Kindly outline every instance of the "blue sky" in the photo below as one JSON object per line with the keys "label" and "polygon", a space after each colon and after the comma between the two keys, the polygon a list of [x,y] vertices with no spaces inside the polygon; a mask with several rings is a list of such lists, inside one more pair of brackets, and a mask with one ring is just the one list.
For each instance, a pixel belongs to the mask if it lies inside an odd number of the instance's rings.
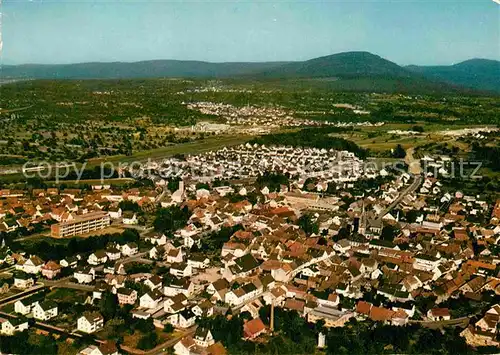
{"label": "blue sky", "polygon": [[3,0],[2,11],[3,64],[35,63],[70,63],[92,61],[132,61],[156,59],[182,59],[216,61],[255,61],[300,60],[351,50],[367,50],[400,64],[450,64],[473,58],[500,59],[500,6],[490,0],[449,0],[337,1],[333,0],[313,1],[230,1],[96,0]]}

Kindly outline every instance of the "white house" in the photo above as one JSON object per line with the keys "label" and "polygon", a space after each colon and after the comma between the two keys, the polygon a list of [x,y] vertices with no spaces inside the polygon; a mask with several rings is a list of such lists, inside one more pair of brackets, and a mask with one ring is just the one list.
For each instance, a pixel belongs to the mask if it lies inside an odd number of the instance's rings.
{"label": "white house", "polygon": [[427,313],[427,318],[432,321],[450,320],[451,318],[448,308],[432,308],[434,309],[430,309]]}
{"label": "white house", "polygon": [[28,323],[27,319],[17,318],[10,319],[0,318],[0,322],[1,326],[0,330],[1,334],[10,336],[15,334],[13,333],[17,332],[21,332],[27,329],[28,329]]}
{"label": "white house", "polygon": [[156,235],[150,236],[145,238],[145,240],[151,243],[151,244],[161,246],[159,245],[164,245],[167,243],[167,239],[166,235],[162,234],[163,235]]}
{"label": "white house", "polygon": [[183,260],[183,254],[182,249],[178,248],[173,248],[168,251],[166,261],[169,263],[181,263]]}
{"label": "white house", "polygon": [[63,267],[68,267],[75,268],[77,267],[78,259],[75,257],[69,257],[61,260],[59,264]]}
{"label": "white house", "polygon": [[194,284],[187,278],[183,278],[179,279],[174,279],[169,285],[165,285],[164,288],[164,294],[167,296],[174,296],[181,293],[185,295],[186,297],[190,297],[193,294],[194,290]]}
{"label": "white house", "polygon": [[214,344],[216,342],[215,341],[212,334],[208,328],[200,327],[198,327],[193,338],[196,344],[197,345],[205,348],[210,346]]}
{"label": "white house", "polygon": [[107,248],[105,252],[108,259],[108,260],[113,261],[120,259],[121,255],[121,254],[120,250],[114,247],[109,247],[111,248]]}
{"label": "white house", "polygon": [[225,294],[225,302],[229,304],[234,306],[238,306],[255,297],[263,292],[262,286],[257,287],[252,283],[248,283],[237,289],[229,291]]}
{"label": "white house", "polygon": [[196,344],[191,336],[187,336],[183,338],[178,342],[178,343],[174,345],[174,353],[177,355],[190,355],[192,354],[192,350],[196,348]]}
{"label": "white house", "polygon": [[187,262],[192,268],[197,269],[204,269],[208,267],[209,265],[209,260],[206,256],[202,255],[193,255],[189,257]]}
{"label": "white house", "polygon": [[154,309],[158,307],[162,300],[162,293],[157,290],[152,290],[154,291],[149,291],[142,295],[139,299],[139,304],[141,308]]}
{"label": "white house", "polygon": [[157,275],[153,275],[144,281],[144,285],[148,287],[149,289],[153,290],[157,290],[161,289],[162,285],[162,278],[161,278]]}
{"label": "white house", "polygon": [[108,212],[111,219],[118,219],[122,217],[122,209],[119,207],[113,207],[109,209]]}
{"label": "white house", "polygon": [[170,323],[176,327],[182,328],[185,329],[190,327],[194,325],[196,320],[196,316],[192,311],[188,309],[184,309],[184,310],[176,314],[174,314],[168,317]]}
{"label": "white house", "polygon": [[104,319],[99,313],[95,312],[90,313],[90,312],[81,316],[77,321],[77,328],[78,330],[88,334],[93,333],[103,328],[104,324]]}
{"label": "white house", "polygon": [[19,300],[14,303],[14,311],[17,313],[24,315],[30,314],[32,305],[25,300]]}
{"label": "white house", "polygon": [[107,256],[105,251],[103,250],[99,250],[89,255],[89,256],[87,260],[88,264],[93,265],[97,265],[104,264],[107,260],[108,257]]}
{"label": "white house", "polygon": [[44,321],[48,320],[57,316],[58,312],[57,304],[55,302],[51,301],[44,301],[40,303],[38,301],[34,304],[32,309],[33,317],[36,319]]}
{"label": "white house", "polygon": [[124,304],[129,304],[133,305],[137,299],[137,292],[138,291],[123,287],[119,288],[116,292],[118,298],[119,304],[123,305]]}
{"label": "white house", "polygon": [[192,268],[190,264],[188,263],[175,263],[171,265],[169,272],[173,275],[177,277],[187,277],[192,275]]}
{"label": "white house", "polygon": [[192,312],[198,317],[209,317],[213,315],[214,311],[214,307],[212,303],[208,300],[206,300],[202,302],[197,304],[192,308]]}
{"label": "white house", "polygon": [[23,267],[23,271],[27,273],[36,274],[40,273],[42,268],[44,264],[43,260],[36,256],[31,256],[29,259],[24,262]]}
{"label": "white house", "polygon": [[81,284],[86,283],[90,283],[94,280],[95,276],[95,269],[91,267],[84,267],[80,269],[75,271],[73,275],[75,279],[76,278],[77,282]]}
{"label": "white house", "polygon": [[14,276],[14,287],[21,289],[25,289],[33,286],[34,284],[34,280],[31,276],[21,273],[23,274],[18,274]]}
{"label": "white house", "polygon": [[125,244],[122,246],[121,247],[122,254],[126,256],[130,256],[134,255],[138,253],[138,246],[136,243],[132,242]]}

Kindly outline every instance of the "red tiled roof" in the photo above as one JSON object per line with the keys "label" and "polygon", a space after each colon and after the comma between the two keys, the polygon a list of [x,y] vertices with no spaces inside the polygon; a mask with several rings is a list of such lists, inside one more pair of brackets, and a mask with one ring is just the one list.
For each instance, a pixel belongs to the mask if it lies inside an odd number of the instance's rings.
{"label": "red tiled roof", "polygon": [[244,326],[244,331],[245,337],[250,338],[252,338],[256,336],[265,330],[265,326],[261,319],[257,318],[252,320],[245,323]]}
{"label": "red tiled roof", "polygon": [[372,305],[370,303],[363,301],[359,301],[356,306],[356,312],[362,314],[368,315],[370,313],[370,309]]}

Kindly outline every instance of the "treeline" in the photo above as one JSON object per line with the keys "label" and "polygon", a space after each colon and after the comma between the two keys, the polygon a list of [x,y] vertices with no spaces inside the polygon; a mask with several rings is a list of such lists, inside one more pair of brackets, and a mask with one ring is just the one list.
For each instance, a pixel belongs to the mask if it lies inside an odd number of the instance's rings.
{"label": "treeline", "polygon": [[155,219],[153,223],[154,228],[157,232],[165,234],[171,234],[177,230],[184,227],[189,219],[190,215],[189,209],[186,206],[182,208],[177,206],[171,206],[166,208],[161,208],[157,210]]}
{"label": "treeline", "polygon": [[[473,350],[467,346],[464,339],[459,334],[461,329],[434,330],[415,325],[397,326],[385,325],[368,320],[359,322],[353,318],[343,327],[325,328],[323,320],[316,323],[309,323],[295,311],[290,311],[280,308],[276,308],[274,314],[274,335],[266,342],[250,342],[242,340],[242,330],[245,320],[251,317],[245,312],[229,319],[221,315],[208,319],[201,319],[198,324],[210,328],[216,341],[221,341],[231,354],[312,354],[316,352],[318,336],[321,331],[326,337],[326,354],[381,354],[385,353],[412,354],[473,354]],[[260,317],[268,327],[270,323],[270,306],[266,305],[259,310]]]}
{"label": "treeline", "polygon": [[496,147],[481,145],[477,142],[473,142],[471,146],[471,154],[474,159],[482,161],[486,163],[486,166],[494,171],[500,171],[500,146],[496,146]]}
{"label": "treeline", "polygon": [[67,338],[64,336],[57,339],[51,335],[38,334],[33,331],[24,331],[22,332],[18,332],[11,336],[0,335],[0,352],[3,354],[42,354],[47,355],[58,354],[75,354],[78,350],[88,345],[87,339],[81,340],[77,340],[71,344],[67,342]]}
{"label": "treeline", "polygon": [[45,260],[60,260],[66,257],[73,256],[80,253],[86,253],[105,248],[108,243],[116,242],[122,244],[130,242],[139,242],[139,234],[136,230],[128,229],[122,233],[108,234],[97,236],[93,236],[86,238],[77,237],[61,240],[49,241],[46,239],[33,241],[29,240],[25,241],[12,241],[9,246],[13,252],[26,252],[27,255],[36,255]]}
{"label": "treeline", "polygon": [[[201,249],[204,253],[211,252],[218,252],[223,248],[224,243],[228,242],[233,234],[239,230],[242,230],[243,228],[241,224],[237,224],[237,225],[229,227],[225,226],[221,227],[220,231],[213,232],[207,236],[202,239]],[[193,247],[192,252],[197,250]]]}
{"label": "treeline", "polygon": [[25,158],[8,156],[0,156],[0,165],[20,165],[26,163],[27,160]]}
{"label": "treeline", "polygon": [[310,147],[324,149],[328,149],[343,150],[355,153],[358,157],[363,158],[367,156],[367,151],[351,141],[342,138],[329,136],[332,133],[336,133],[345,131],[345,128],[333,127],[324,127],[320,128],[308,128],[295,132],[271,134],[252,139],[251,144],[279,145],[299,147]]}

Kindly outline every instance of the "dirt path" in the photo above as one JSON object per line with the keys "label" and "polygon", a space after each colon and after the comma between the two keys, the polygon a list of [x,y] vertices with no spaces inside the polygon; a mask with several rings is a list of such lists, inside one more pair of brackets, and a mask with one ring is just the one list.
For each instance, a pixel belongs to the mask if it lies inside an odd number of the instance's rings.
{"label": "dirt path", "polygon": [[420,175],[422,171],[421,165],[419,160],[413,157],[414,149],[413,147],[406,149],[405,163],[409,166],[409,172],[414,175]]}

